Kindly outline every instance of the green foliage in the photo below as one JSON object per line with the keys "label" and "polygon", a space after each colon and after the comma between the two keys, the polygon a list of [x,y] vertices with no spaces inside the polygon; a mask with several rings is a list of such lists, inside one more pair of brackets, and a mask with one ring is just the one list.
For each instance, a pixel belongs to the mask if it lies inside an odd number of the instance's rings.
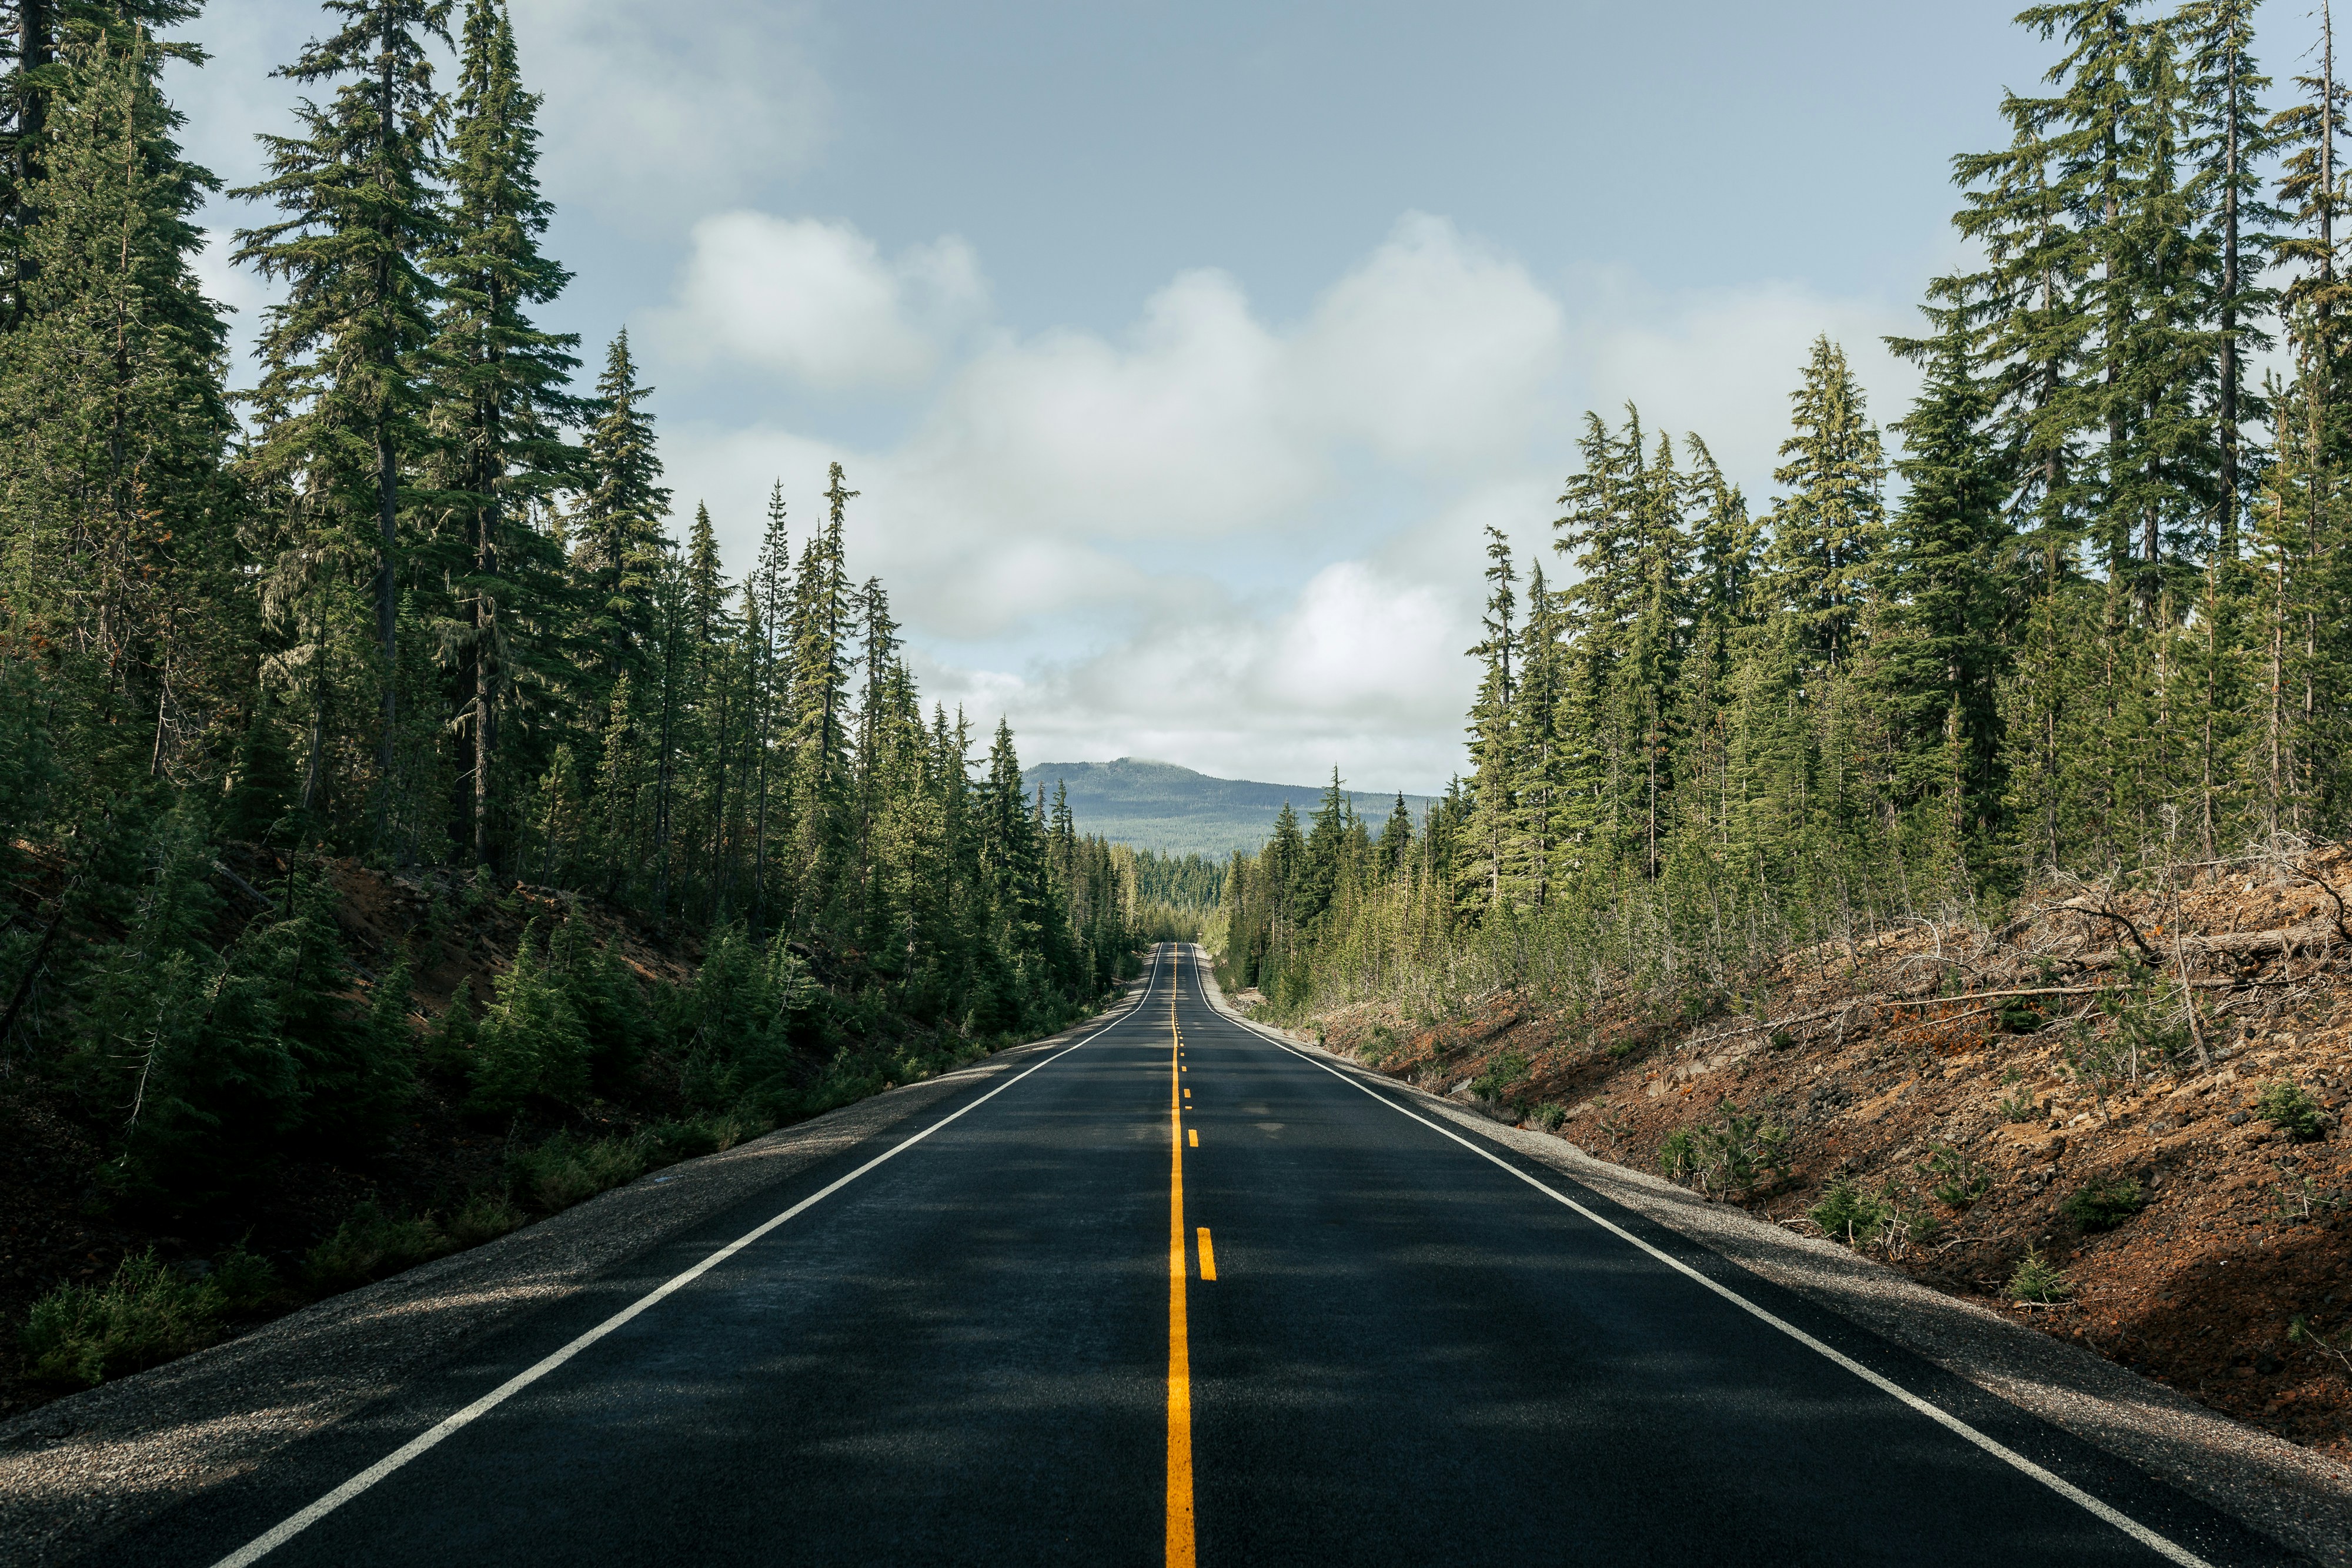
{"label": "green foliage", "polygon": [[2147,1197],[2137,1180],[2123,1176],[2096,1176],[2062,1200],[2061,1211],[2067,1218],[2086,1231],[2109,1230],[2139,1212],[2146,1203]]}
{"label": "green foliage", "polygon": [[241,1242],[214,1259],[206,1281],[219,1294],[226,1308],[232,1312],[255,1312],[280,1299],[286,1291],[276,1268],[268,1260],[252,1252]]}
{"label": "green foliage", "polygon": [[2308,1090],[2282,1078],[2264,1086],[2255,1102],[2254,1113],[2289,1138],[2298,1142],[2313,1141],[2325,1135],[2330,1120],[2325,1108]]}
{"label": "green foliage", "polygon": [[1677,1127],[1669,1131],[1661,1142],[1656,1157],[1659,1167],[1669,1178],[1677,1181],[1688,1180],[1697,1171],[1700,1154],[1698,1140],[1695,1131],[1688,1127]]}
{"label": "green foliage", "polygon": [[402,1217],[387,1215],[373,1200],[362,1203],[325,1239],[310,1249],[304,1260],[303,1278],[313,1291],[321,1294],[343,1291],[400,1272],[451,1250],[455,1245],[429,1215]]}
{"label": "green foliage", "polygon": [[204,1347],[217,1337],[224,1297],[209,1281],[190,1281],[158,1260],[152,1249],[125,1259],[105,1286],[61,1284],[34,1303],[20,1336],[34,1376],[46,1382],[94,1386],[108,1378],[141,1369]]}
{"label": "green foliage", "polygon": [[589,1041],[560,977],[549,971],[539,951],[535,921],[526,931],[511,967],[494,982],[495,998],[477,1029],[471,1092],[466,1103],[467,1111],[488,1115],[509,1115],[537,1097],[571,1104],[584,1095],[589,1081]]}
{"label": "green foliage", "polygon": [[1469,1092],[1475,1098],[1489,1102],[1503,1100],[1511,1090],[1528,1079],[1531,1065],[1530,1058],[1521,1051],[1507,1051],[1497,1054],[1472,1082]]}
{"label": "green foliage", "polygon": [[1898,1185],[1889,1178],[1874,1192],[1848,1177],[1832,1182],[1808,1214],[1826,1235],[1860,1251],[1876,1248],[1893,1251],[1930,1241],[1940,1228],[1940,1221],[1908,1202]]}
{"label": "green foliage", "polygon": [[2005,1292],[2011,1300],[2023,1303],[2050,1304],[2064,1301],[2073,1294],[2073,1285],[2057,1267],[2042,1258],[2037,1248],[2029,1246],[2006,1284]]}
{"label": "green foliage", "polygon": [[1555,1134],[1566,1119],[1566,1108],[1556,1102],[1546,1102],[1537,1106],[1530,1114],[1530,1118],[1540,1130]]}
{"label": "green foliage", "polygon": [[1992,1178],[1975,1160],[1953,1147],[1940,1145],[1933,1147],[1920,1172],[1932,1179],[1931,1193],[1940,1202],[1955,1209],[1967,1209],[1990,1190]]}
{"label": "green foliage", "polygon": [[2041,1114],[2041,1104],[2032,1095],[2020,1090],[2004,1096],[1998,1103],[1997,1111],[2004,1122],[2014,1124],[2034,1120]]}
{"label": "green foliage", "polygon": [[1703,1190],[1748,1195],[1785,1176],[1790,1166],[1787,1154],[1788,1128],[1761,1113],[1746,1113],[1727,1096],[1719,1101],[1712,1121],[1687,1128],[1687,1173],[1696,1176]]}
{"label": "green foliage", "polygon": [[635,1179],[648,1167],[646,1151],[635,1139],[614,1137],[583,1138],[563,1131],[534,1147],[514,1151],[508,1156],[507,1176],[510,1193],[520,1204],[544,1213],[554,1213],[604,1191]]}
{"label": "green foliage", "polygon": [[491,1240],[528,1223],[527,1216],[501,1193],[481,1192],[469,1196],[450,1216],[445,1229],[449,1240],[456,1248],[469,1248]]}
{"label": "green foliage", "polygon": [[1870,1193],[1850,1178],[1839,1178],[1826,1187],[1820,1201],[1808,1211],[1811,1218],[1827,1235],[1858,1249],[1868,1245],[1885,1227],[1893,1208],[1886,1196]]}

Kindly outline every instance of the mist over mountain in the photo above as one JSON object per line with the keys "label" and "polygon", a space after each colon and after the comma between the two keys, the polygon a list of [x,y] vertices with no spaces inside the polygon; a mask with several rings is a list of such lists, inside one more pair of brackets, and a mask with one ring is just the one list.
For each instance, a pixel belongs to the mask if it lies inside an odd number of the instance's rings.
{"label": "mist over mountain", "polygon": [[[1316,810],[1328,785],[1281,784],[1214,778],[1170,762],[1123,757],[1110,762],[1044,763],[1024,769],[1024,781],[1032,792],[1042,786],[1050,796],[1057,781],[1067,789],[1070,806],[1081,831],[1168,854],[1196,852],[1219,858],[1234,850],[1255,851],[1265,842],[1286,800],[1303,820]],[[1396,793],[1348,789],[1352,810],[1371,819],[1374,832],[1393,809]],[[1405,802],[1417,821],[1434,798],[1407,794]]]}

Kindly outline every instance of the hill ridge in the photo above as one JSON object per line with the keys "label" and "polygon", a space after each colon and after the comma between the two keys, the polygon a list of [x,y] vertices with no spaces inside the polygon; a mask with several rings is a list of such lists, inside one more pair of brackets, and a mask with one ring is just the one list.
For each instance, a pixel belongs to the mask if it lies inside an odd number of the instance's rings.
{"label": "hill ridge", "polygon": [[[1079,830],[1166,854],[1199,853],[1220,858],[1234,850],[1256,850],[1269,835],[1285,801],[1303,819],[1315,810],[1328,786],[1287,784],[1222,778],[1160,759],[1121,756],[1108,762],[1044,762],[1024,768],[1024,782],[1029,789],[1064,785]],[[1391,810],[1399,791],[1349,789],[1342,781],[1352,810],[1379,824]],[[1435,798],[1406,792],[1404,798],[1417,822]]]}

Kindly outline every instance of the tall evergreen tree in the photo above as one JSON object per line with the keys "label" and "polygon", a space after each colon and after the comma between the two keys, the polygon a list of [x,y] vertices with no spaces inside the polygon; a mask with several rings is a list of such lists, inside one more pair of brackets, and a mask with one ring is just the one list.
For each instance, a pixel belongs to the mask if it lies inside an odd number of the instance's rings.
{"label": "tall evergreen tree", "polygon": [[562,565],[547,533],[530,524],[558,489],[576,482],[577,455],[560,433],[581,419],[584,407],[569,391],[578,339],[536,329],[528,313],[557,298],[572,276],[539,249],[552,210],[538,188],[538,96],[522,89],[509,16],[498,0],[469,0],[463,22],[459,83],[448,166],[450,202],[442,250],[425,265],[443,289],[434,365],[440,381],[435,432],[445,444],[443,490],[461,532],[448,575],[459,598],[470,676],[462,698],[472,739],[470,815],[472,853],[478,863],[491,864],[500,711],[520,673],[554,679],[553,661],[531,661],[530,650],[543,641],[511,636],[499,611],[520,598],[552,622]]}
{"label": "tall evergreen tree", "polygon": [[255,399],[260,430],[251,462],[257,482],[289,497],[294,550],[318,538],[328,554],[372,554],[379,730],[376,819],[381,825],[393,788],[396,716],[397,612],[404,460],[426,449],[427,363],[436,287],[418,262],[443,245],[445,227],[436,188],[444,105],[433,89],[429,43],[448,43],[449,0],[325,0],[339,27],[276,73],[303,85],[336,84],[328,105],[301,104],[301,136],[263,135],[269,178],[236,193],[277,205],[278,220],[239,233],[236,260],[283,284],[286,297],[267,309],[261,350],[267,368]]}

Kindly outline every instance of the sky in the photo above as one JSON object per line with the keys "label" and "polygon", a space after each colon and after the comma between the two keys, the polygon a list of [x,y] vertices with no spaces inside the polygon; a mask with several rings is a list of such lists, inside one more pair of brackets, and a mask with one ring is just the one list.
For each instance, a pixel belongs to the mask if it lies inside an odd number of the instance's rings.
{"label": "sky", "polygon": [[[581,335],[584,382],[624,326],[649,383],[679,530],[707,503],[732,571],[749,568],[772,484],[782,481],[796,540],[822,520],[827,464],[846,466],[852,574],[883,579],[926,695],[1013,727],[1029,762],[1155,757],[1220,776],[1434,793],[1462,768],[1486,525],[1545,559],[1583,410],[1702,436],[1760,509],[1807,346],[1823,332],[1845,345],[1882,423],[1899,418],[1916,380],[1879,341],[1913,329],[1925,281],[1959,260],[1948,158],[2000,144],[2002,89],[2030,89],[2052,53],[2009,20],[2016,0],[1622,3],[999,3],[511,0],[525,84],[544,96],[542,183],[559,210],[547,246],[577,277],[543,322]],[[303,0],[234,0],[184,29],[212,58],[171,78],[191,153],[234,187],[258,177],[257,132],[289,131],[295,90],[268,76],[328,24]],[[205,279],[248,334],[267,292],[226,264],[230,235],[265,212],[225,195],[209,207]]]}

